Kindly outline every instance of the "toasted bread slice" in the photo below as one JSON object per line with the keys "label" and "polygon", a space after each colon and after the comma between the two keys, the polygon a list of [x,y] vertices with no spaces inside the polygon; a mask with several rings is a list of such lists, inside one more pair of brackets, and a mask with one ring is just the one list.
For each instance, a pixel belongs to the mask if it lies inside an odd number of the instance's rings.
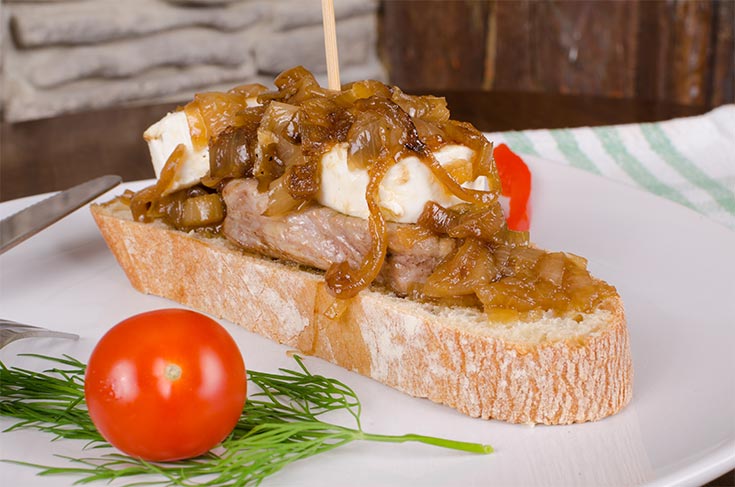
{"label": "toasted bread slice", "polygon": [[495,419],[516,423],[566,424],[597,420],[615,413],[630,401],[632,393],[632,361],[622,303],[618,295],[602,303],[597,310],[578,319],[551,317],[529,322],[492,323],[480,309],[435,306],[405,299],[377,290],[362,291],[356,298],[338,304],[340,311],[333,313],[335,301],[327,291],[320,272],[246,253],[223,238],[206,238],[172,229],[161,223],[134,223],[128,207],[116,201],[106,205],[92,205],[92,213],[105,239],[133,286],[141,292],[160,296],[238,324],[255,333],[372,378],[411,395],[448,405],[470,416]]}

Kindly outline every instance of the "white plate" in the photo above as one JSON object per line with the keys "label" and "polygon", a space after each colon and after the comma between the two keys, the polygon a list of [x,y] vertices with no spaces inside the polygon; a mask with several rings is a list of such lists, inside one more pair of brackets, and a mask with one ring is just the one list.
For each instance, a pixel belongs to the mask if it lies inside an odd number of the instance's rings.
{"label": "white plate", "polygon": [[[340,378],[355,388],[363,402],[363,425],[366,431],[395,434],[411,432],[493,444],[498,452],[489,456],[478,456],[412,444],[397,445],[361,442],[291,465],[263,485],[383,485],[700,485],[735,467],[735,233],[687,209],[645,193],[571,168],[529,159],[534,175],[532,231],[535,241],[548,248],[568,250],[589,257],[591,270],[618,287],[626,305],[635,365],[634,397],[630,405],[617,415],[595,423],[552,427],[529,427],[468,418],[447,407],[411,397],[317,359],[306,360],[312,371]],[[168,301],[135,292],[107,249],[87,210],[81,210],[0,257],[0,316],[81,334],[80,342],[51,339],[20,340],[0,351],[0,358],[11,365],[25,362],[15,354],[30,351],[57,354],[68,353],[86,361],[96,340],[111,326],[134,313],[173,305]],[[71,440],[54,442],[43,432],[24,431],[0,434],[0,458],[67,466],[52,454],[80,457],[82,444]],[[241,347],[248,368],[269,370],[292,365],[285,348],[224,322]],[[38,477],[33,469],[0,462],[0,485],[71,485],[72,477]],[[0,204],[0,216],[6,216],[38,198],[28,198]],[[2,418],[0,429],[12,423]]]}

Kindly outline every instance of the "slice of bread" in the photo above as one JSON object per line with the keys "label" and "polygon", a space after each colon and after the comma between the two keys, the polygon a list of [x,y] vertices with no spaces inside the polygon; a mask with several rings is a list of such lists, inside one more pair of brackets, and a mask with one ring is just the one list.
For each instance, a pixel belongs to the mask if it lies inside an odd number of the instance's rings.
{"label": "slice of bread", "polygon": [[141,292],[161,296],[238,324],[251,331],[375,379],[404,392],[450,406],[470,416],[492,418],[515,423],[565,424],[597,420],[615,413],[630,401],[632,393],[632,362],[622,302],[617,295],[580,320],[547,317],[537,321],[502,324],[489,322],[482,310],[427,305],[374,290],[364,291],[348,302],[336,319],[330,310],[335,301],[326,291],[322,273],[243,252],[223,238],[206,238],[172,229],[161,223],[134,223],[127,207],[116,201],[106,205],[93,205],[91,210],[104,238],[134,287]]}

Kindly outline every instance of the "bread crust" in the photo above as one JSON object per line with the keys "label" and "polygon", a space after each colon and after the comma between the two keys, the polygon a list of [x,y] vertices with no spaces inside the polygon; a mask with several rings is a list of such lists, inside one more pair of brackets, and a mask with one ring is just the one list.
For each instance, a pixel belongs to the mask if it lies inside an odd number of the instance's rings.
{"label": "bread crust", "polygon": [[318,273],[243,252],[222,238],[207,239],[168,228],[161,223],[147,224],[132,221],[129,215],[102,204],[90,207],[102,235],[134,287],[144,293],[161,296],[240,325],[270,339],[360,373],[409,394],[445,404],[471,416],[519,423],[566,424],[597,420],[618,412],[632,397],[632,361],[622,301],[617,297],[604,304],[605,325],[574,338],[520,344],[464,325],[421,304],[376,291],[365,291],[341,306],[338,318],[332,318],[335,300],[329,295]]}

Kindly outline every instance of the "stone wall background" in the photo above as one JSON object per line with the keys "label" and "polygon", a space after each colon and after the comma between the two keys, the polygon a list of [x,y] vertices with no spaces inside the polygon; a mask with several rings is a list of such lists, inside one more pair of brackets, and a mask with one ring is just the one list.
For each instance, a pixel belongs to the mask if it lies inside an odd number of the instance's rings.
{"label": "stone wall background", "polygon": [[[326,78],[320,0],[4,0],[0,0],[2,61],[2,106],[5,120],[15,122],[49,117],[60,114],[108,107],[121,104],[187,100],[197,91],[221,89],[248,82],[259,82],[270,86],[274,75],[299,63],[313,71],[324,85]],[[342,82],[368,78],[385,80],[386,75],[377,55],[377,2],[373,0],[335,0],[335,7]]]}

